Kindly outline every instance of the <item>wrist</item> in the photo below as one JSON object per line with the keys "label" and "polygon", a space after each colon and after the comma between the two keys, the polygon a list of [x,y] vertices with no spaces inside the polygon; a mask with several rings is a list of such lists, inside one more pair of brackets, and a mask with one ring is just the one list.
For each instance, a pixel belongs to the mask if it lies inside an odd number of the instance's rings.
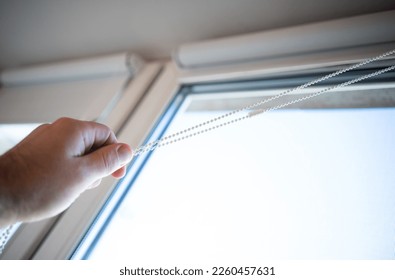
{"label": "wrist", "polygon": [[13,182],[15,182],[15,175],[13,171],[14,166],[12,158],[12,152],[8,152],[5,154],[0,156],[0,228],[3,228],[18,221],[18,214],[15,196],[12,191],[13,186]]}

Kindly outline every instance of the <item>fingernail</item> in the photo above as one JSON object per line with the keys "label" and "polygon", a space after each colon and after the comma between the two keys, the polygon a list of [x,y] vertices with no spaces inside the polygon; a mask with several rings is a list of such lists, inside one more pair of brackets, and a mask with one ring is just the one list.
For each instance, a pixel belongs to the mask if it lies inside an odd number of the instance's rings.
{"label": "fingernail", "polygon": [[119,161],[121,166],[123,166],[130,162],[133,156],[131,149],[126,145],[122,145],[118,148],[117,152]]}

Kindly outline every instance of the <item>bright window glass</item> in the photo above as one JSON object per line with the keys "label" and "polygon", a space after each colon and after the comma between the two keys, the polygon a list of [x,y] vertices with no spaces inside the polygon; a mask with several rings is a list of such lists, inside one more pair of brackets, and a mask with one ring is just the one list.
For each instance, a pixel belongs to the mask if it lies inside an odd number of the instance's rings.
{"label": "bright window glass", "polygon": [[[111,219],[103,229],[87,257],[91,259],[127,259],[131,261],[176,260],[191,261],[216,260],[301,259],[393,259],[395,244],[394,238],[395,224],[395,173],[392,168],[395,157],[395,110],[391,105],[368,108],[369,104],[345,104],[339,101],[339,96],[348,96],[352,91],[322,99],[341,106],[329,108],[304,107],[274,111],[182,142],[159,149],[152,153],[135,180],[132,187]],[[235,102],[235,94],[222,93],[215,98],[211,93],[206,96],[210,106],[193,106],[206,97],[200,95],[187,97],[176,116],[170,123],[165,134],[172,133],[205,121],[227,112],[212,104],[222,104],[223,109],[232,107]],[[254,92],[253,98],[265,95],[265,91]],[[391,89],[385,92],[395,95],[395,90]]]}
{"label": "bright window glass", "polygon": [[39,125],[37,124],[0,124],[0,155],[4,153],[8,150],[10,149],[14,146],[24,138],[33,130]]}

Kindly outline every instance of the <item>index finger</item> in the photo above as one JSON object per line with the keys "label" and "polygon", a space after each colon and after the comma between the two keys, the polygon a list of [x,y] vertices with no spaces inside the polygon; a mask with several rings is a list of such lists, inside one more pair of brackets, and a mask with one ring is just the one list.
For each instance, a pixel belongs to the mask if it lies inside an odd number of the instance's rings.
{"label": "index finger", "polygon": [[85,153],[100,148],[100,147],[116,143],[119,143],[114,133],[110,128],[105,125],[91,121],[87,121],[82,124],[83,128],[82,133],[85,149]]}

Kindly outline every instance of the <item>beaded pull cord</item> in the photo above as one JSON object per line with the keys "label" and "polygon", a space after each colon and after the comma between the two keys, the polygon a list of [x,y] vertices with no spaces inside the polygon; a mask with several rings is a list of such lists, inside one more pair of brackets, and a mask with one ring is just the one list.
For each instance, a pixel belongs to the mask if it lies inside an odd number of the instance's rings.
{"label": "beaded pull cord", "polygon": [[[255,109],[259,106],[280,98],[291,93],[308,87],[337,76],[344,73],[381,59],[390,55],[395,54],[395,49],[372,58],[367,59],[357,64],[355,64],[322,77],[294,88],[290,89],[272,97],[263,100],[240,109],[238,109],[220,116],[180,131],[143,145],[133,150],[134,157],[164,146],[178,142],[185,139],[199,135],[252,117],[261,114],[288,106],[300,102],[307,100],[333,90],[341,88],[384,73],[395,69],[395,65],[371,73],[334,86],[328,87],[317,92],[298,99],[265,109]],[[240,113],[244,113],[244,115],[236,118],[231,118],[229,117]]]}
{"label": "beaded pull cord", "polygon": [[0,255],[1,255],[9,238],[9,237],[14,225],[11,225],[3,229],[0,229],[1,234],[0,235]]}

